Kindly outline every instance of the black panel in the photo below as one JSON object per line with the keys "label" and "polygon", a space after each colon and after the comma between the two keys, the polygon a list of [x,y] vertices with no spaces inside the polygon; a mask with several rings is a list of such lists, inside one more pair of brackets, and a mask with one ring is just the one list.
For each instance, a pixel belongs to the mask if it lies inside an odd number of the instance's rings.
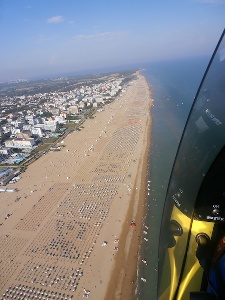
{"label": "black panel", "polygon": [[199,220],[215,222],[225,222],[225,146],[212,165],[210,169],[204,179],[199,192],[195,206],[194,218]]}

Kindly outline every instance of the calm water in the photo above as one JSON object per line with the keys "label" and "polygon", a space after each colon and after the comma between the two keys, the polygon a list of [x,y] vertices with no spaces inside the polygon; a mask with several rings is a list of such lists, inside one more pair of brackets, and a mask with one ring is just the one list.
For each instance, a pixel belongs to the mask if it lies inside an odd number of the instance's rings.
{"label": "calm water", "polygon": [[[196,58],[171,61],[167,61],[154,63],[143,66],[144,70],[141,74],[145,75],[152,88],[154,103],[152,110],[152,121],[153,119],[151,142],[151,154],[149,164],[149,195],[146,204],[147,214],[144,219],[143,224],[143,231],[148,231],[144,236],[147,240],[143,240],[141,245],[138,272],[137,299],[142,300],[148,299],[151,300],[157,299],[157,269],[158,247],[161,217],[170,174],[180,139],[192,104],[199,85],[206,68],[209,61],[210,57]],[[145,265],[140,259],[147,259],[147,265]],[[145,278],[146,282],[140,280],[141,277]]]}

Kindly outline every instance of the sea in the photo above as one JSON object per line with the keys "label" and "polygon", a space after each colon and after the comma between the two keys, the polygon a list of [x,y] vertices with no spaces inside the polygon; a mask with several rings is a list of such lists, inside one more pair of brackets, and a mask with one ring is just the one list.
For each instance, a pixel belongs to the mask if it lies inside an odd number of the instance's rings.
{"label": "sea", "polygon": [[[210,59],[210,56],[199,57],[178,59],[154,62],[143,65],[141,73],[145,76],[151,86],[153,102],[151,113],[152,117],[152,123],[150,156],[148,164],[148,195],[146,199],[146,214],[143,219],[143,234],[140,246],[137,272],[136,299],[141,300],[157,300],[158,264],[158,248],[162,213],[170,176],[179,143],[192,105],[199,86]],[[145,264],[142,260],[146,260]]]}

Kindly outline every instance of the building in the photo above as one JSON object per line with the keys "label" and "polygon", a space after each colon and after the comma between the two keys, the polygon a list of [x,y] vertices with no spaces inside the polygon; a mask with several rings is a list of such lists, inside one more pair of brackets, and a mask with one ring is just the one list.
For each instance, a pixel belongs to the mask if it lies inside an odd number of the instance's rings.
{"label": "building", "polygon": [[78,114],[78,106],[70,106],[69,111],[70,114]]}
{"label": "building", "polygon": [[66,123],[66,120],[64,116],[56,116],[55,119],[55,121],[59,123],[59,124],[63,124]]}
{"label": "building", "polygon": [[32,133],[30,132],[32,131],[28,130],[26,131],[20,132],[16,134],[16,138],[18,139],[22,139],[26,140],[30,138],[31,138]]}
{"label": "building", "polygon": [[35,142],[33,138],[25,139],[19,138],[17,139],[9,139],[5,141],[5,147],[8,148],[12,148],[23,149],[32,150],[34,145],[35,145]]}
{"label": "building", "polygon": [[35,128],[39,128],[43,130],[48,131],[55,132],[58,128],[58,122],[55,120],[47,120],[43,119],[43,123],[39,123],[34,126]]}
{"label": "building", "polygon": [[33,127],[31,129],[32,135],[36,136],[43,137],[43,132],[41,128],[37,128]]}

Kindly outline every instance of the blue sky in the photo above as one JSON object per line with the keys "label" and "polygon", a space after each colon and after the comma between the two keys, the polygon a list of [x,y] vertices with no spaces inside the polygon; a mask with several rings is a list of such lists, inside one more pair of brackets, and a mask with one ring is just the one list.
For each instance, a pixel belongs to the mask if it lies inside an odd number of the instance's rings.
{"label": "blue sky", "polygon": [[0,0],[0,80],[11,80],[19,78],[30,78],[34,76],[38,76],[63,72],[77,72],[87,70],[133,64],[141,64],[155,60],[169,59],[177,57],[186,57],[204,55],[211,55],[225,26],[225,0],[94,0]]}

